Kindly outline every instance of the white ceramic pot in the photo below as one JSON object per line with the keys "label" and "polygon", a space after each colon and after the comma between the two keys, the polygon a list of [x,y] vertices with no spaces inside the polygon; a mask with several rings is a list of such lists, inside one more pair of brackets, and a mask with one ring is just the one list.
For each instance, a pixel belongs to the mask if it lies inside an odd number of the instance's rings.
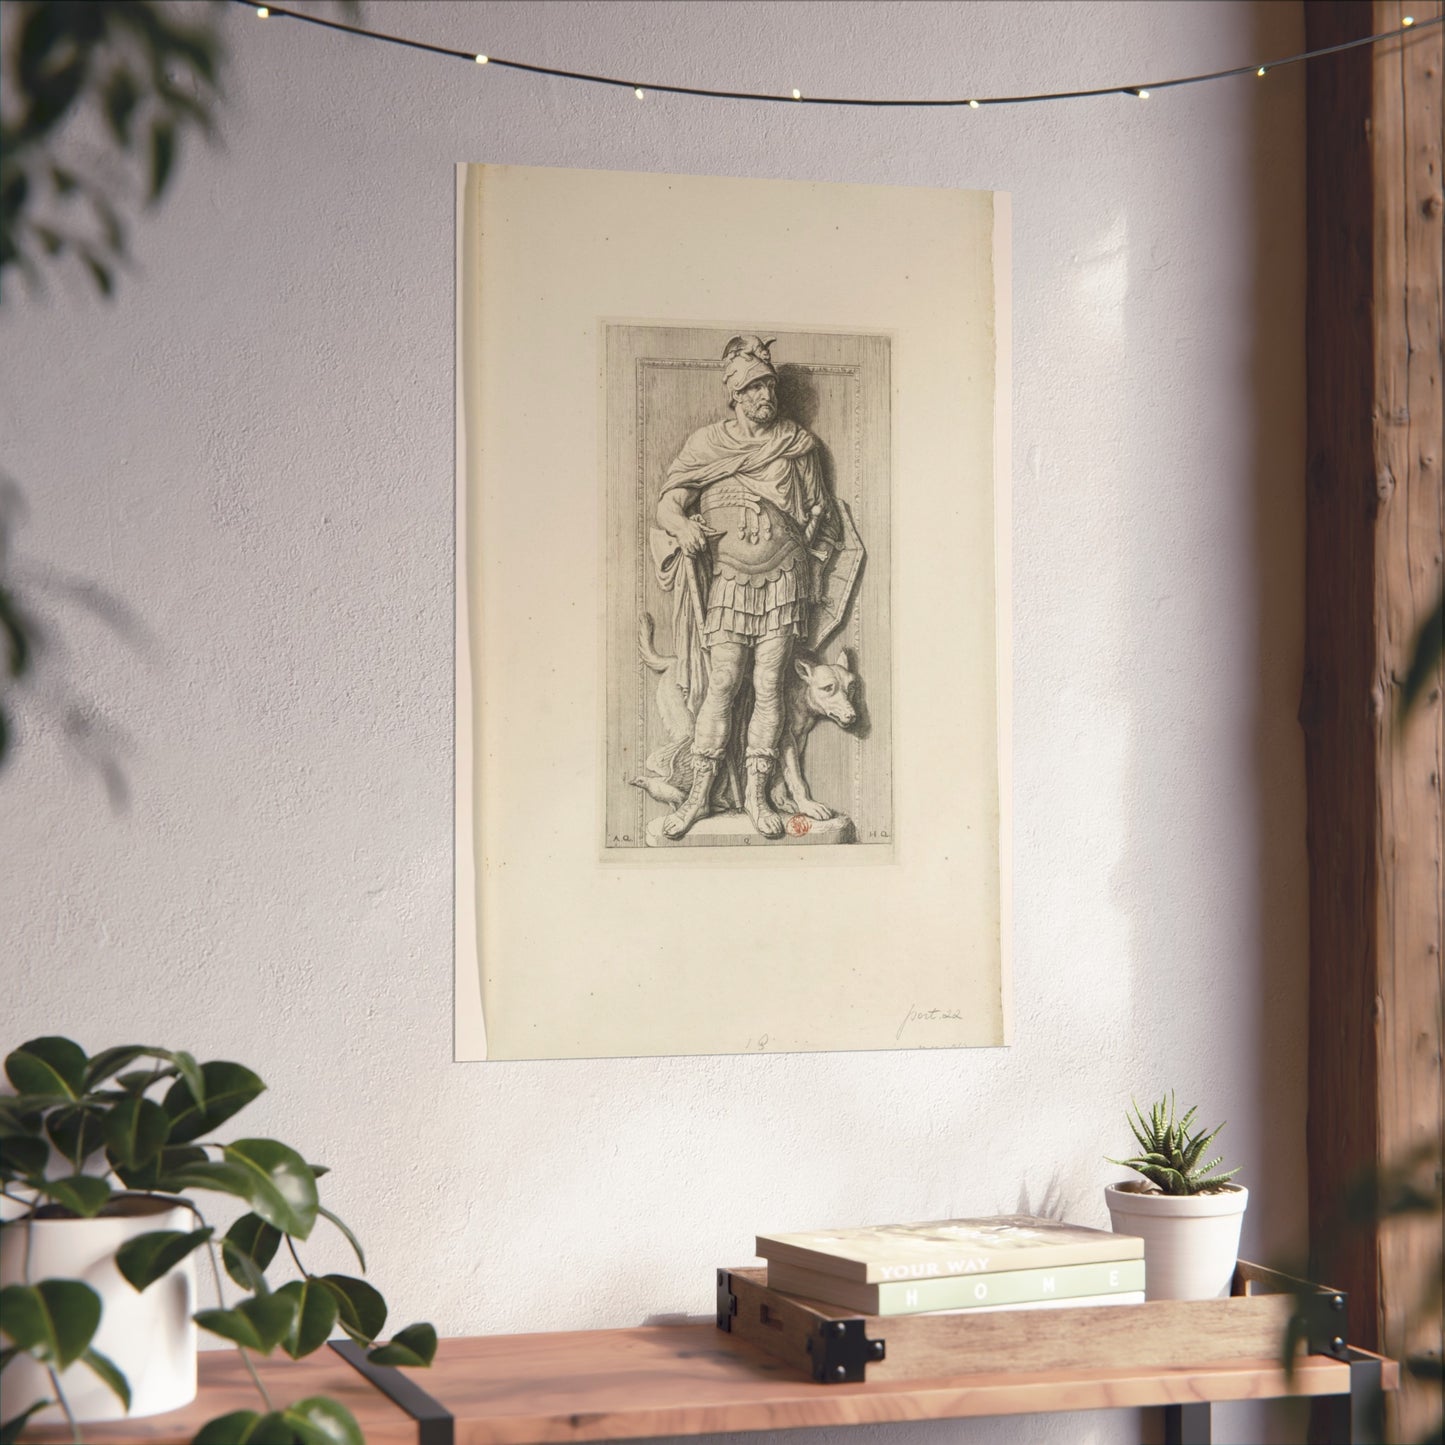
{"label": "white ceramic pot", "polygon": [[[115,1251],[130,1238],[156,1230],[192,1231],[198,1226],[190,1209],[162,1196],[121,1195],[99,1217],[17,1221],[0,1230],[0,1286],[52,1278],[78,1279],[93,1287],[102,1299],[102,1320],[90,1347],[107,1356],[126,1375],[133,1400],[128,1414],[117,1397],[84,1362],[76,1361],[60,1377],[71,1410],[80,1422],[153,1415],[187,1404],[197,1394],[197,1328],[192,1319],[196,1292],[193,1254],[143,1292],[136,1292],[115,1267]],[[11,1419],[40,1398],[54,1398],[46,1370],[28,1356],[14,1359],[0,1377],[0,1418]],[[60,1408],[51,1405],[31,1418],[36,1424],[64,1421]]]}
{"label": "white ceramic pot", "polygon": [[1244,1186],[1231,1185],[1221,1191],[1185,1196],[1172,1196],[1150,1191],[1143,1182],[1129,1181],[1105,1188],[1113,1232],[1143,1237],[1145,1244],[1145,1287],[1147,1300],[1220,1298],[1229,1295],[1237,1258],[1242,1221],[1249,1194]]}

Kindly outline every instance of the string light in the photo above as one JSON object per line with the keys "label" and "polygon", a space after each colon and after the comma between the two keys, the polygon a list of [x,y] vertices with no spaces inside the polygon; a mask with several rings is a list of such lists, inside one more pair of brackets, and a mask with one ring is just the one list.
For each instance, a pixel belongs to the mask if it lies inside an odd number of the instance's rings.
{"label": "string light", "polygon": [[[978,108],[982,105],[1012,105],[1128,94],[1145,101],[1153,91],[1188,86],[1252,73],[1261,78],[1270,70],[1401,37],[1408,28],[1427,29],[1445,24],[1445,14],[1417,22],[1414,16],[1403,17],[1399,28],[1265,62],[1137,85],[1117,85],[1079,90],[965,98],[892,98],[804,96],[795,88],[790,97],[776,93],[735,91],[692,86],[651,83],[646,88],[662,94],[755,102],[793,102],[821,106],[887,108]],[[372,30],[316,15],[274,6],[253,7],[258,18],[279,17],[383,43],[549,77],[632,90],[638,100],[645,98],[644,86],[622,78],[495,57]],[[231,0],[252,7],[255,0]]]}

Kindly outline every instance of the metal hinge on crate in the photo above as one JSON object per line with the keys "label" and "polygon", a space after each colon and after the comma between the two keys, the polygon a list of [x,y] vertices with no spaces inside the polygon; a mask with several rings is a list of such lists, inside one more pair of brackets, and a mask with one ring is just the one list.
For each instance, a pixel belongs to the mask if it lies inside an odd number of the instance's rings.
{"label": "metal hinge on crate", "polygon": [[866,1364],[885,1359],[886,1343],[883,1339],[871,1340],[865,1336],[865,1321],[859,1317],[821,1322],[805,1343],[811,1359],[813,1380],[822,1383],[864,1382],[866,1375]]}
{"label": "metal hinge on crate", "polygon": [[1269,1294],[1294,1294],[1298,1309],[1290,1323],[1290,1344],[1303,1339],[1307,1355],[1322,1355],[1348,1363],[1350,1359],[1347,1293],[1255,1265],[1241,1262],[1239,1268],[1251,1284],[1264,1287]]}
{"label": "metal hinge on crate", "polygon": [[716,1273],[717,1280],[716,1291],[717,1328],[731,1333],[731,1319],[736,1316],[738,1307],[737,1297],[732,1291],[730,1281],[730,1270],[719,1268]]}

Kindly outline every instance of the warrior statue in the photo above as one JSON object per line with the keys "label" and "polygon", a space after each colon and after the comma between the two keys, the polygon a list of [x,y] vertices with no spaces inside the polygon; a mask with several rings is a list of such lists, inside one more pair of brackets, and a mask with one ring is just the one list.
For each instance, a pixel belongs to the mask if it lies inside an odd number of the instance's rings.
{"label": "warrior statue", "polygon": [[770,790],[784,724],[784,681],[790,675],[795,643],[817,636],[813,617],[826,595],[824,576],[845,534],[838,505],[828,493],[814,435],[780,413],[770,339],[740,335],[729,340],[721,358],[730,415],[691,434],[670,466],[656,510],[652,547],[660,584],[673,594],[673,637],[684,696],[694,720],[691,739],[690,787],[662,823],[663,836],[677,841],[711,810],[720,770],[743,770],[741,802],[756,831],[768,839],[781,837],[785,826],[772,805]]}

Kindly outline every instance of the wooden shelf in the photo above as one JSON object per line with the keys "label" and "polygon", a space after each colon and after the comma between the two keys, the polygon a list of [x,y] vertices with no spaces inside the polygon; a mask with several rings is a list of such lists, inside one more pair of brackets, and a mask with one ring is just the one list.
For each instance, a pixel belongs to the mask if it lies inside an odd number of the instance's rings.
{"label": "wooden shelf", "polygon": [[[263,1361],[261,1371],[278,1405],[319,1392],[337,1396],[358,1416],[370,1445],[522,1445],[526,1442],[581,1441],[1149,1406],[1204,1407],[1203,1438],[1207,1438],[1207,1403],[1301,1395],[1349,1395],[1352,1365],[1314,1355],[1302,1361],[1290,1385],[1274,1359],[1244,1359],[1204,1366],[1096,1368],[1025,1373],[991,1371],[859,1384],[816,1384],[771,1356],[709,1324],[443,1340],[434,1367],[404,1374],[456,1418],[449,1430],[420,1426],[329,1351],[301,1362]],[[202,1395],[188,1408],[149,1419],[86,1427],[86,1438],[98,1445],[182,1445],[203,1421],[235,1408],[256,1408],[255,1395],[234,1353],[202,1355]],[[63,1428],[28,1431],[24,1439],[57,1443],[68,1438]],[[1397,1387],[1398,1367],[1380,1360],[1383,1387]]]}

